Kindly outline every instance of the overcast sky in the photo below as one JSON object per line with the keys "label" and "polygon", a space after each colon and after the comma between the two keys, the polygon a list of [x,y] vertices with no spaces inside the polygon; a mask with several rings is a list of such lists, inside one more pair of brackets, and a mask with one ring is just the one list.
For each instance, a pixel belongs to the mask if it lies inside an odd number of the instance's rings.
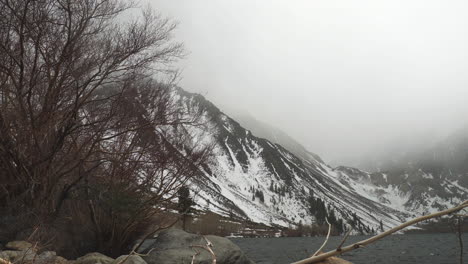
{"label": "overcast sky", "polygon": [[183,79],[180,84],[186,90],[201,93],[220,107],[249,113],[258,119],[280,128],[326,160],[345,160],[350,156],[361,155],[396,144],[417,141],[422,138],[431,140],[449,133],[465,123],[468,115],[468,1],[379,1],[375,0],[361,1],[305,0],[301,1],[209,0],[152,0],[152,4],[159,12],[180,22],[174,38],[183,42],[189,55],[179,64],[183,69]]}

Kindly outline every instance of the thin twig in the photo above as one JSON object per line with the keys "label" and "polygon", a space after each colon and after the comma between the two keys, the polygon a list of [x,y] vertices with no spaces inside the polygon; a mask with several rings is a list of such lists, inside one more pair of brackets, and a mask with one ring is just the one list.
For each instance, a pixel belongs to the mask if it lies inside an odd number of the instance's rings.
{"label": "thin twig", "polygon": [[37,255],[35,253],[37,250],[37,242],[33,244],[32,245],[32,246],[26,249],[23,254],[21,260],[20,259],[19,263],[25,263],[25,259],[28,253],[33,253],[33,258],[32,263],[34,263]]}
{"label": "thin twig", "polygon": [[337,251],[341,251],[341,248],[349,236],[352,230],[351,228],[346,234],[343,239],[340,243],[337,248]]}
{"label": "thin twig", "polygon": [[27,241],[32,241],[33,236],[35,235],[39,228],[40,227],[35,227],[34,230],[29,236],[26,240]]}
{"label": "thin twig", "polygon": [[326,238],[324,242],[321,246],[312,256],[313,258],[313,256],[317,256],[321,251],[324,247],[328,241],[331,231],[331,229],[332,225],[329,222],[327,218],[325,218],[326,221],[328,225],[328,232]]}
{"label": "thin twig", "polygon": [[462,223],[463,219],[461,217],[457,217],[457,229],[458,237],[460,248],[460,264],[463,264],[463,248],[462,231]]}
{"label": "thin twig", "polygon": [[204,235],[203,237],[205,240],[207,244],[208,251],[210,252],[212,256],[212,261],[213,259],[212,263],[215,264],[216,264],[216,256],[213,250],[212,249],[213,245]]}
{"label": "thin twig", "polygon": [[197,256],[201,253],[200,252],[193,248],[192,249],[196,252],[192,257],[192,259],[191,264],[195,264],[194,263],[196,256]]}
{"label": "thin twig", "polygon": [[407,227],[426,220],[454,213],[468,207],[468,200],[463,203],[455,207],[442,211],[431,214],[413,219],[403,224],[386,231],[380,234],[345,247],[340,250],[333,250],[317,256],[313,256],[293,263],[294,264],[305,264],[316,263],[323,260],[328,258],[334,256],[350,251],[357,249],[361,247],[372,243],[391,234],[401,230]]}
{"label": "thin twig", "polygon": [[[192,245],[191,247],[193,248],[198,247],[196,248],[201,248],[206,250],[211,254],[212,260],[212,264],[216,264],[216,256],[213,250],[212,249],[213,245],[204,235],[203,237],[207,244],[205,245]],[[194,259],[194,255],[192,258],[192,263]]]}

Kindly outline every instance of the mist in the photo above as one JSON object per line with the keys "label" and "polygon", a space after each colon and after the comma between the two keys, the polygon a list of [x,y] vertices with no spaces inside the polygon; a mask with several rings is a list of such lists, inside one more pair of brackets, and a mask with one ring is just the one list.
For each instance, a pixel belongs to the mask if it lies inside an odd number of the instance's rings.
{"label": "mist", "polygon": [[281,129],[328,162],[350,164],[358,157],[381,153],[399,146],[417,148],[437,141],[465,126],[468,115],[468,91],[466,87],[468,83],[468,4],[464,1],[291,1],[254,1],[250,0],[226,1],[213,0],[199,1],[156,0],[150,3],[161,13],[180,22],[174,37],[184,43],[188,55],[178,63],[183,72],[180,86],[189,91],[201,93],[227,113],[247,114]]}

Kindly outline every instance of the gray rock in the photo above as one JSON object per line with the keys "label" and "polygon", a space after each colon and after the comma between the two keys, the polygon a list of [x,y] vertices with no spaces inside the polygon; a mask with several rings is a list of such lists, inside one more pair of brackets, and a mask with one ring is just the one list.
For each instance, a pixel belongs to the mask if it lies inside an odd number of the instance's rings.
{"label": "gray rock", "polygon": [[45,263],[48,264],[66,264],[70,262],[66,259],[60,256],[55,256],[57,257],[53,258],[52,262]]}
{"label": "gray rock", "polygon": [[17,251],[11,250],[7,250],[5,251],[1,251],[0,254],[0,258],[6,260],[16,263],[28,263],[32,262],[37,259],[37,255],[34,251],[30,250]]}
{"label": "gray rock", "polygon": [[52,251],[44,251],[38,256],[34,264],[65,264],[69,262],[64,258],[56,255],[56,252]]}
{"label": "gray rock", "polygon": [[17,257],[18,253],[17,251],[7,250],[5,251],[0,251],[0,258],[8,261],[12,261],[13,259]]}
{"label": "gray rock", "polygon": [[[150,253],[142,258],[149,264],[170,264],[191,263],[193,255],[196,255],[194,263],[201,264],[212,264],[212,256],[207,250],[199,247],[192,247],[195,246],[206,246],[207,242],[202,236],[188,233],[184,231],[176,229],[169,229],[160,233],[153,244],[145,251]],[[209,235],[205,238],[213,244],[212,249],[216,256],[216,264],[253,264],[253,262],[241,251],[239,247],[226,238]]]}
{"label": "gray rock", "polygon": [[48,259],[56,257],[56,252],[54,251],[45,251],[40,254],[39,255],[39,259]]}
{"label": "gray rock", "polygon": [[89,253],[84,256],[80,257],[73,262],[76,264],[110,264],[115,260],[111,258],[100,253],[95,252],[93,253]]}
{"label": "gray rock", "polygon": [[136,255],[123,255],[114,260],[115,261],[111,264],[148,264],[140,256]]}
{"label": "gray rock", "polygon": [[33,245],[30,243],[26,241],[11,241],[6,244],[6,248],[9,249],[16,250],[20,251],[30,249],[32,250],[33,249]]}

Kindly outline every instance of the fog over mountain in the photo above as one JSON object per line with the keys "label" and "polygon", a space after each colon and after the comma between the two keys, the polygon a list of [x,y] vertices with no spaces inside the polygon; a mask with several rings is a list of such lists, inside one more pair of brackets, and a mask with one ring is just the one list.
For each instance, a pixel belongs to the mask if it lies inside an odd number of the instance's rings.
{"label": "fog over mountain", "polygon": [[439,142],[465,125],[468,118],[468,88],[468,37],[466,33],[468,5],[465,1],[434,1],[430,0],[404,1],[279,1],[261,0],[220,1],[216,0],[196,1],[157,0],[150,2],[156,9],[180,22],[176,35],[185,45],[188,55],[180,63],[184,73],[180,85],[189,91],[201,93],[222,108],[237,109],[282,130],[331,164],[359,165],[359,160],[381,153],[408,151]]}

